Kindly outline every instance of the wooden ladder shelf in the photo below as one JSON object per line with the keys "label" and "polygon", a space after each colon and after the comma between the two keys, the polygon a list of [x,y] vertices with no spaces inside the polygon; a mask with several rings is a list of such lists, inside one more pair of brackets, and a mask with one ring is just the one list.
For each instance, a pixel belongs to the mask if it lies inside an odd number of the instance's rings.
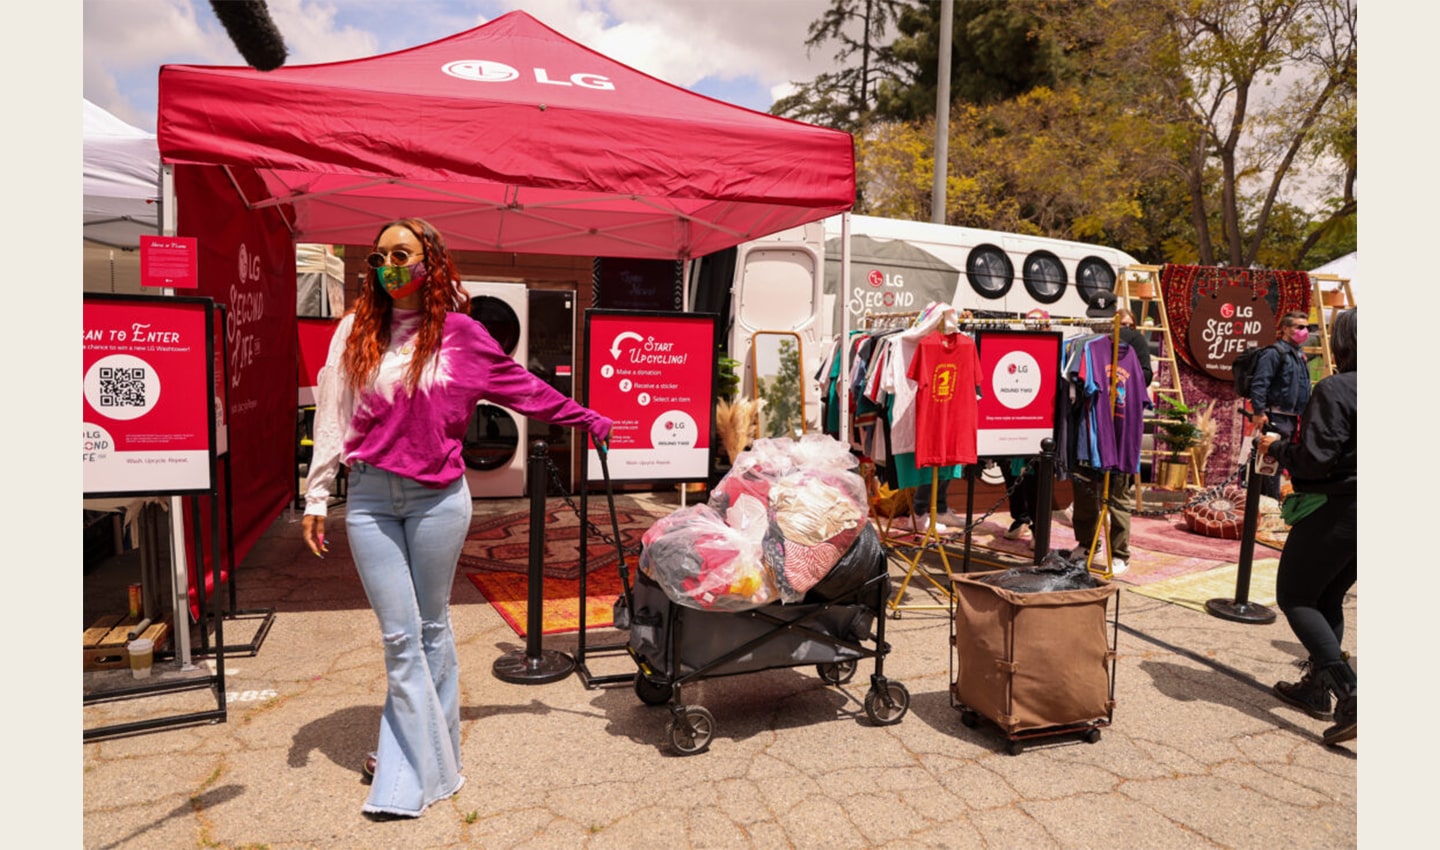
{"label": "wooden ladder shelf", "polygon": [[1306,356],[1318,354],[1323,360],[1324,370],[1322,377],[1334,374],[1336,370],[1330,344],[1330,330],[1335,312],[1356,307],[1350,279],[1328,274],[1311,274],[1312,287],[1311,312],[1310,321],[1320,329],[1315,343],[1304,347]]}
{"label": "wooden ladder shelf", "polygon": [[[1157,393],[1172,397],[1180,406],[1185,404],[1173,338],[1164,301],[1160,289],[1161,265],[1137,265],[1124,266],[1118,273],[1116,292],[1120,301],[1136,318],[1137,328],[1153,340],[1158,336],[1158,346],[1152,345],[1151,359],[1153,372],[1158,382]],[[1142,448],[1142,462],[1148,460],[1154,477],[1160,455],[1154,445],[1154,425],[1165,420],[1149,417],[1146,430],[1153,440],[1149,448]],[[1203,472],[1198,466],[1193,461],[1187,465],[1186,487],[1204,487]],[[1138,472],[1135,477],[1134,493],[1137,510],[1142,509],[1144,484]]]}

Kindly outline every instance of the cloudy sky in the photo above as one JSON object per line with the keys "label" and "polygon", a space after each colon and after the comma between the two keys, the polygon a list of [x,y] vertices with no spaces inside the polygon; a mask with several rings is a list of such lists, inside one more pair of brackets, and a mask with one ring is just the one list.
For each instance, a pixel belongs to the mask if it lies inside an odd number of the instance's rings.
{"label": "cloudy sky", "polygon": [[[820,16],[830,0],[406,0],[269,0],[268,7],[289,51],[286,65],[321,63],[377,55],[420,45],[466,30],[519,8],[571,39],[658,78],[724,101],[764,111],[796,81],[808,81],[828,65],[835,45],[828,44],[808,58],[805,45],[809,24]],[[83,8],[83,96],[135,127],[154,132],[159,67],[165,64],[245,65],[207,0],[85,0]]]}

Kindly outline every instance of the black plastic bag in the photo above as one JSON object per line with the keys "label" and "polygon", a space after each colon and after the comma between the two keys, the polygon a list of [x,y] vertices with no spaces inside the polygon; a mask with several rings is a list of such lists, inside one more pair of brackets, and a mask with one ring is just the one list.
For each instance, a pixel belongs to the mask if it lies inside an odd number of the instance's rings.
{"label": "black plastic bag", "polygon": [[976,578],[976,581],[1019,593],[1031,593],[1076,590],[1100,587],[1100,581],[1087,569],[1083,559],[1072,561],[1052,552],[1045,557],[1040,565],[1028,567],[1011,569]]}
{"label": "black plastic bag", "polygon": [[887,555],[873,524],[866,523],[850,546],[823,579],[807,591],[804,602],[819,603],[838,601],[861,604],[877,612],[888,597],[888,578],[875,581],[873,592],[862,594],[864,598],[854,599],[853,595],[869,581],[888,572]]}

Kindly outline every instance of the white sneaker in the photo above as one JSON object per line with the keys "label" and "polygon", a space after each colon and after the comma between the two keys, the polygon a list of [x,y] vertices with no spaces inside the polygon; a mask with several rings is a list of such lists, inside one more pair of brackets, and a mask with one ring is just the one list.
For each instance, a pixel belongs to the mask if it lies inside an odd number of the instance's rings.
{"label": "white sneaker", "polygon": [[1011,525],[1003,535],[1006,539],[1013,540],[1023,540],[1029,535],[1030,531],[1029,525],[1023,522],[1016,522]]}
{"label": "white sneaker", "polygon": [[[923,534],[929,530],[930,522],[928,515],[924,515],[916,518],[914,524],[915,532]],[[935,530],[937,534],[944,535],[949,533],[949,528],[945,525],[937,521],[935,524]]]}
{"label": "white sneaker", "polygon": [[1128,569],[1128,563],[1123,559],[1116,558],[1112,561],[1110,571],[1112,576],[1117,576],[1125,573]]}

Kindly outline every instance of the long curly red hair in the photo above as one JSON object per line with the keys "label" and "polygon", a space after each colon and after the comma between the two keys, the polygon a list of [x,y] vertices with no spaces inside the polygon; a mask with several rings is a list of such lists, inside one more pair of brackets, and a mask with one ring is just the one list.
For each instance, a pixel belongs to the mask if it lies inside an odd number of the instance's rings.
{"label": "long curly red hair", "polygon": [[[422,243],[427,277],[421,289],[423,315],[416,339],[416,351],[405,377],[406,385],[413,393],[425,368],[438,352],[446,313],[467,311],[469,299],[460,284],[459,274],[440,233],[426,221],[416,218],[405,218],[389,222],[380,229],[372,243],[372,249],[378,249],[379,240],[386,230],[398,226],[409,229]],[[343,361],[352,390],[358,390],[372,381],[390,341],[393,301],[380,282],[377,272],[371,270],[353,308],[354,318],[352,330],[347,340]]]}

